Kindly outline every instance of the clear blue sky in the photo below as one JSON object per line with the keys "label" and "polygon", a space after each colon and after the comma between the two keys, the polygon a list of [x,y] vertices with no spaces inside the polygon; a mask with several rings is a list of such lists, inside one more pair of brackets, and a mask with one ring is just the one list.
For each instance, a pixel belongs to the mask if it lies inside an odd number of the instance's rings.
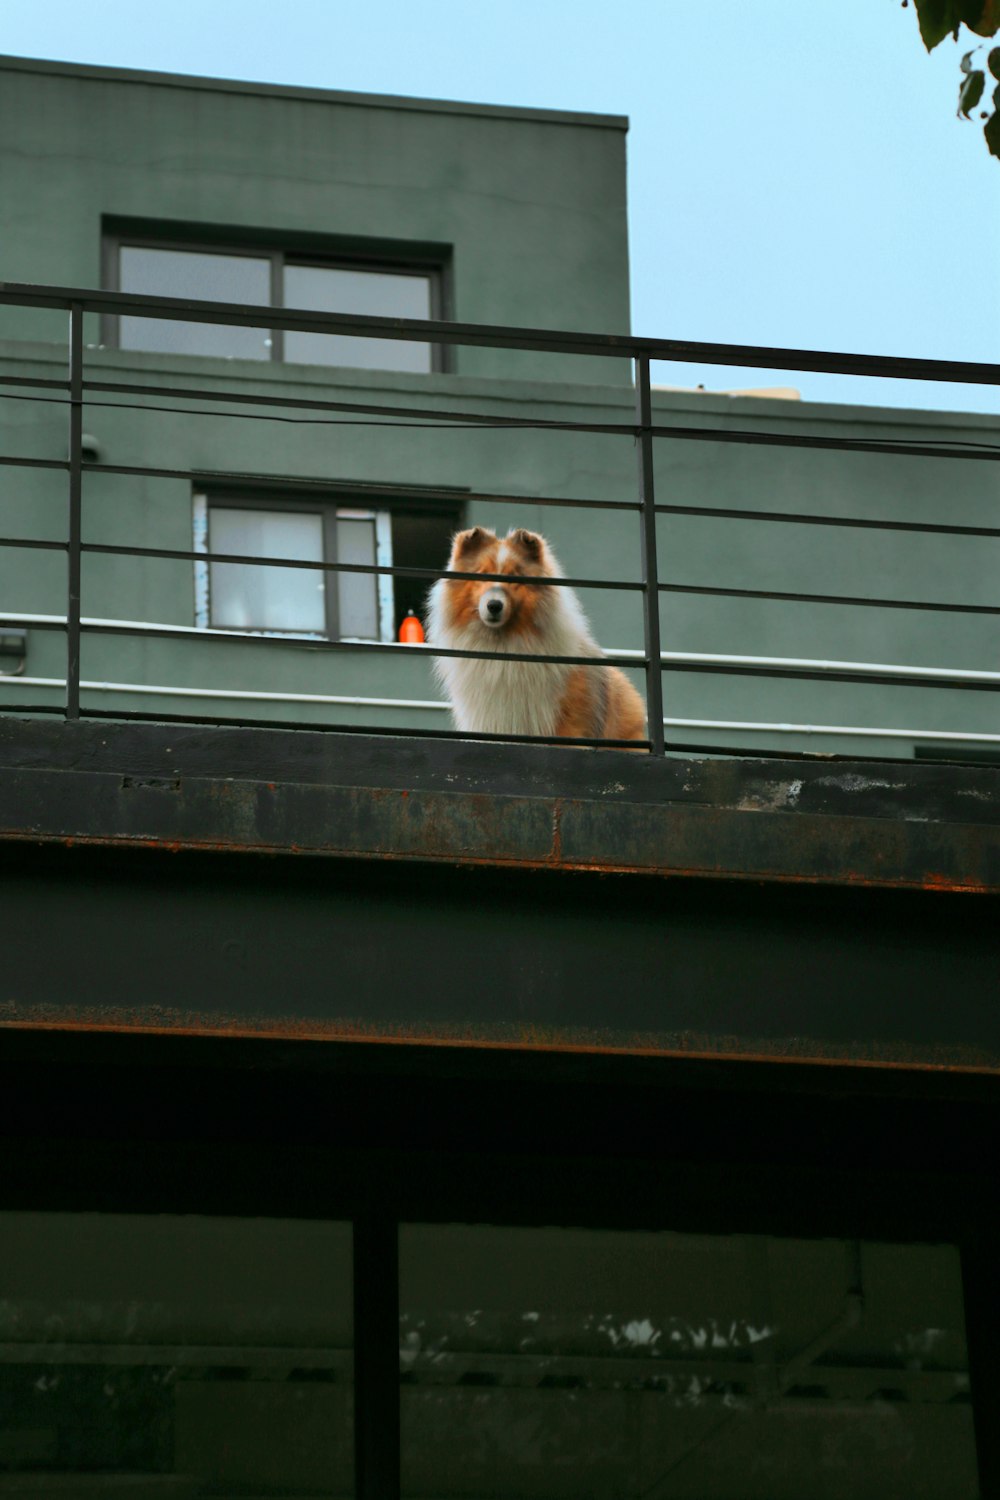
{"label": "clear blue sky", "polygon": [[[895,0],[559,0],[174,0],[169,5],[110,0],[84,7],[76,0],[5,0],[0,11],[0,51],[17,55],[333,88],[628,114],[633,331],[652,336],[1000,362],[1000,162],[988,157],[979,126],[955,119],[960,48],[947,40],[929,58],[919,41],[914,10]],[[665,383],[728,386],[793,383],[809,398],[998,411],[994,390],[663,366],[655,378]]]}

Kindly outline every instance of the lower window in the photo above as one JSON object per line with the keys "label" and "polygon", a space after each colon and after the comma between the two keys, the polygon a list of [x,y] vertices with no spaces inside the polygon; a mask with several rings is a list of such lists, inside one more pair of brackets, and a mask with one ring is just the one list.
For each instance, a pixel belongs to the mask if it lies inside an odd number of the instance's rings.
{"label": "lower window", "polygon": [[0,1494],[141,1497],[351,1496],[354,1488],[352,1242],[350,1224],[268,1219],[4,1212],[0,1221]]}
{"label": "lower window", "polygon": [[[194,551],[208,554],[223,553],[318,565],[336,563],[367,567],[443,567],[459,516],[458,505],[430,507],[403,503],[374,506],[350,504],[351,497],[316,498],[304,495],[223,493],[194,495]],[[408,610],[421,615],[429,581],[385,574],[325,570],[321,567],[207,561],[195,563],[196,624],[199,628],[234,630],[271,635],[309,635],[331,639],[394,640]]]}
{"label": "lower window", "polygon": [[974,1500],[978,1486],[958,1253],[951,1246],[559,1229],[411,1225],[401,1229],[400,1247],[402,1486],[403,1496],[652,1500],[711,1496],[713,1500],[887,1500]]}

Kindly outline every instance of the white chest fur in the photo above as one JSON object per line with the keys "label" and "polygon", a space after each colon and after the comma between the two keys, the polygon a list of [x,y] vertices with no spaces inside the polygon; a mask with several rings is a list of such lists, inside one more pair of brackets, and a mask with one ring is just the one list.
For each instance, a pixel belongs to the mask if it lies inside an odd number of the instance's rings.
{"label": "white chest fur", "polygon": [[551,736],[555,735],[572,666],[509,659],[511,651],[519,655],[600,656],[574,594],[567,588],[552,589],[552,600],[544,612],[544,629],[512,636],[489,630],[475,618],[460,626],[445,626],[441,584],[432,591],[428,621],[431,643],[454,649],[490,651],[490,659],[436,658],[433,670],[450,698],[456,727],[463,732]]}
{"label": "white chest fur", "polygon": [[469,732],[551,736],[555,734],[570,667],[514,661],[501,656],[496,660],[443,659],[437,669],[450,698],[457,729]]}

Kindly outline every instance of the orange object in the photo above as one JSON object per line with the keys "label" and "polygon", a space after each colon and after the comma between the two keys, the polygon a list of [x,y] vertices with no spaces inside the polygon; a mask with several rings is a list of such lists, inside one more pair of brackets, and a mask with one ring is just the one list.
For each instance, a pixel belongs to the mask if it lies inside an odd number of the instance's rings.
{"label": "orange object", "polygon": [[425,634],[419,619],[411,609],[401,623],[399,629],[399,640],[404,643],[421,643],[425,641]]}

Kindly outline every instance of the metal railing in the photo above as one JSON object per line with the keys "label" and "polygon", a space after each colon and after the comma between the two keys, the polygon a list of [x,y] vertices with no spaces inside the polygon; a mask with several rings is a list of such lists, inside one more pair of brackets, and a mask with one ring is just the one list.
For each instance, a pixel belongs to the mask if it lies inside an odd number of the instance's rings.
{"label": "metal railing", "polygon": [[[703,519],[999,539],[1000,527],[658,501],[655,488],[654,439],[833,450],[994,462],[1000,459],[1000,440],[905,440],[654,421],[650,375],[651,360],[999,385],[1000,367],[991,364],[896,358],[313,312],[0,282],[0,305],[64,311],[69,314],[68,373],[61,380],[0,372],[0,399],[62,403],[68,412],[68,457],[0,456],[1,466],[57,470],[67,475],[68,519],[66,540],[0,536],[0,548],[57,549],[68,557],[65,615],[0,611],[0,627],[66,632],[66,678],[23,677],[25,685],[66,687],[62,705],[0,703],[0,711],[59,712],[67,717],[155,718],[200,723],[260,723],[208,715],[157,714],[81,706],[81,689],[309,704],[395,703],[428,709],[446,706],[423,700],[191,687],[177,688],[81,679],[81,639],[89,634],[247,642],[288,647],[301,638],[311,650],[413,654],[412,644],[261,634],[83,614],[82,562],[89,553],[153,559],[411,577],[431,583],[440,577],[486,579],[503,576],[392,565],[357,564],[83,540],[84,476],[111,475],[205,482],[205,470],[88,461],[84,451],[84,408],[212,416],[221,419],[446,430],[531,430],[619,437],[636,445],[636,499],[629,500],[464,491],[462,501],[632,513],[639,519],[640,578],[629,581],[577,577],[518,580],[532,586],[625,590],[642,596],[643,651],[608,651],[602,658],[506,653],[507,660],[643,669],[649,737],[645,742],[559,738],[558,744],[643,745],[654,754],[681,748],[740,754],[748,749],[667,741],[665,728],[898,737],[933,743],[1000,744],[1000,733],[758,722],[742,719],[664,718],[662,672],[714,673],[997,691],[1000,672],[829,659],[663,650],[659,600],[673,594],[998,616],[1000,605],[748,588],[660,580],[657,567],[657,532],[662,516],[696,516]],[[268,394],[197,385],[90,378],[85,368],[84,317],[87,313],[188,321],[603,358],[629,358],[635,366],[635,414],[631,422],[595,422],[512,416],[420,405]],[[211,471],[211,481],[324,486],[299,476]],[[440,656],[495,660],[495,652],[445,648],[433,642],[418,650]],[[268,725],[382,732],[378,726],[265,721]],[[455,731],[392,726],[391,734],[461,737]],[[501,741],[538,742],[535,736],[476,735]]]}

